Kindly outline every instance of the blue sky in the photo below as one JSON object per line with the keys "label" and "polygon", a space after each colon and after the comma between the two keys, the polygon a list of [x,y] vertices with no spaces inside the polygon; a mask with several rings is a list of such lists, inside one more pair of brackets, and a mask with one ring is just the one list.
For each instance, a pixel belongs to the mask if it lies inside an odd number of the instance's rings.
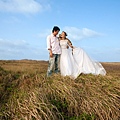
{"label": "blue sky", "polygon": [[55,24],[61,28],[61,33],[64,29],[68,34],[68,38],[72,41],[74,46],[83,48],[87,52],[89,56],[95,60],[105,62],[120,62],[120,0],[0,0],[0,59],[3,60],[31,59],[36,60],[48,60],[48,52],[46,49],[46,39],[47,35],[51,34],[51,30]]}

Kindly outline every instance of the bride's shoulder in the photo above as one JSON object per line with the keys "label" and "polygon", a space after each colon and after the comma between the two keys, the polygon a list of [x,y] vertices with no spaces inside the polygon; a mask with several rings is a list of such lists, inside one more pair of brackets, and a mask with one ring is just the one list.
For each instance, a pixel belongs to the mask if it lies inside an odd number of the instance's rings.
{"label": "bride's shoulder", "polygon": [[69,42],[70,40],[68,38],[64,39]]}
{"label": "bride's shoulder", "polygon": [[70,39],[66,38],[67,42],[71,44],[72,46],[72,43]]}

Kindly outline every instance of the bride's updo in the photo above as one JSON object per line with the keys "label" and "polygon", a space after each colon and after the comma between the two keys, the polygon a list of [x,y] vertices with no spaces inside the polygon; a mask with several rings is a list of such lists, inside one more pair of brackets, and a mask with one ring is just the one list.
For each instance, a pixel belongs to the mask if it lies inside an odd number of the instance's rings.
{"label": "bride's updo", "polygon": [[61,31],[64,32],[65,36],[67,36],[67,33],[65,31]]}
{"label": "bride's updo", "polygon": [[65,31],[61,31],[65,34],[65,38],[67,41],[68,39],[69,44],[73,45],[72,44],[72,42],[67,38],[66,37],[67,36],[68,36],[66,32]]}
{"label": "bride's updo", "polygon": [[62,36],[61,35],[63,32],[65,36],[65,39],[68,39],[66,38],[67,34],[65,31],[62,31],[62,33],[58,35],[60,36],[57,38],[62,39]]}

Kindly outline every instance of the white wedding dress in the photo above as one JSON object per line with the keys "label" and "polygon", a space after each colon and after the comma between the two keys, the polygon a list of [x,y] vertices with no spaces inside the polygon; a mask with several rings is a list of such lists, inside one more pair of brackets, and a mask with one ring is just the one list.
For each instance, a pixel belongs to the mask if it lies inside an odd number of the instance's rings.
{"label": "white wedding dress", "polygon": [[73,54],[71,49],[67,49],[68,41],[69,40],[60,40],[60,44],[62,52],[61,54],[60,61],[60,67],[61,75],[64,76],[69,76],[74,79],[78,77],[81,73],[87,74],[91,74],[89,73],[96,75],[100,75],[98,74],[105,75],[106,75],[106,72],[102,65],[98,62],[93,61],[85,52],[86,51],[82,51],[84,50],[80,48],[74,48],[73,50]]}

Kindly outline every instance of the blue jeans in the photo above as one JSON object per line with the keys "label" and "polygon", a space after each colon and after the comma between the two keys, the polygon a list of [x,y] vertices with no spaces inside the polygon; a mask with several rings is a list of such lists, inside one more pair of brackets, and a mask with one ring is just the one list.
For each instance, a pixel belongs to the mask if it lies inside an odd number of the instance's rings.
{"label": "blue jeans", "polygon": [[55,73],[60,73],[60,54],[54,54],[52,55],[54,56],[49,58],[49,63],[47,72],[47,76],[50,76],[54,70]]}

